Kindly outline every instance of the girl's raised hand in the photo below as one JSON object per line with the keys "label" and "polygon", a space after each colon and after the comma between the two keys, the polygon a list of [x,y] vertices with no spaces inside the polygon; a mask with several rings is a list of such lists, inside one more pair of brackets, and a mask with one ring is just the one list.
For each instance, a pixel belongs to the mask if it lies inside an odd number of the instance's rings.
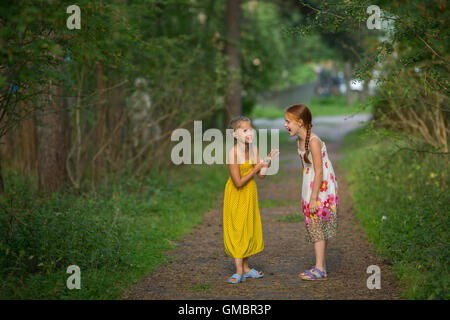
{"label": "girl's raised hand", "polygon": [[254,166],[254,170],[256,170],[256,172],[257,172],[264,167],[265,164],[264,161],[261,160],[261,161]]}
{"label": "girl's raised hand", "polygon": [[269,154],[267,157],[266,162],[269,162],[275,158],[279,155],[279,150],[277,149],[273,149]]}

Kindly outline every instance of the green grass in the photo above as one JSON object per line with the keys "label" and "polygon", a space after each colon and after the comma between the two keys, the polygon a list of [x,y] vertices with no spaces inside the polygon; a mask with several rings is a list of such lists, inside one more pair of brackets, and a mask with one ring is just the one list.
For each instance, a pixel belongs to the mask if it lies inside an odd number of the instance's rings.
{"label": "green grass", "polygon": [[293,206],[298,204],[298,201],[292,201],[276,199],[265,199],[261,201],[260,202],[259,206],[263,208],[278,207],[280,207]]}
{"label": "green grass", "polygon": [[192,286],[185,286],[186,290],[197,291],[208,291],[210,289],[211,285],[211,283],[209,282],[205,282],[207,283],[204,283]]}
{"label": "green grass", "polygon": [[[96,197],[91,194],[56,193],[47,198],[38,197],[32,183],[25,181],[15,173],[10,171],[6,175],[6,194],[0,200],[3,210],[18,217],[21,222],[13,221],[12,228],[6,235],[10,221],[9,216],[3,213],[0,217],[0,299],[118,299],[125,288],[168,260],[163,252],[174,247],[173,241],[179,240],[190,231],[192,227],[202,222],[202,215],[217,204],[218,196],[222,193],[228,173],[225,166],[190,166],[174,169],[169,175],[157,174],[146,177],[141,181],[125,179],[100,188]],[[69,290],[66,286],[68,275],[65,269],[70,265],[78,265],[81,270],[81,290]]]}
{"label": "green grass", "polygon": [[304,220],[303,216],[298,213],[293,213],[295,214],[280,216],[278,216],[277,219],[280,222],[286,222],[290,223],[295,222],[303,222]]}
{"label": "green grass", "polygon": [[273,119],[280,118],[284,117],[284,110],[276,107],[274,106],[263,107],[256,105],[252,110],[250,115],[248,116],[253,119],[256,118],[262,118]]}
{"label": "green grass", "polygon": [[344,115],[348,115],[363,112],[371,112],[370,108],[363,104],[356,102],[353,105],[349,106],[346,105],[346,96],[334,96],[336,97],[324,98],[319,98],[317,97],[312,99],[306,104],[311,111],[313,116],[323,116]]}
{"label": "green grass", "polygon": [[448,157],[422,153],[415,154],[408,151],[403,151],[393,154],[394,149],[387,140],[378,142],[374,136],[366,135],[362,129],[349,134],[346,138],[345,156],[339,163],[346,168],[351,186],[357,216],[365,230],[369,239],[375,246],[378,252],[385,260],[390,261],[404,289],[403,296],[409,299],[450,299],[449,288],[450,283],[449,266],[450,243],[449,239],[450,213],[448,208],[449,196],[447,188],[449,182]]}
{"label": "green grass", "polygon": [[[320,116],[349,115],[364,112],[369,112],[372,110],[364,104],[356,103],[350,106],[346,105],[345,96],[335,96],[337,97],[323,98],[312,98],[306,105],[310,110],[313,117]],[[263,107],[259,106],[255,106],[252,110],[250,117],[253,118],[267,118],[269,119],[284,118],[284,108],[280,108],[273,106]]]}

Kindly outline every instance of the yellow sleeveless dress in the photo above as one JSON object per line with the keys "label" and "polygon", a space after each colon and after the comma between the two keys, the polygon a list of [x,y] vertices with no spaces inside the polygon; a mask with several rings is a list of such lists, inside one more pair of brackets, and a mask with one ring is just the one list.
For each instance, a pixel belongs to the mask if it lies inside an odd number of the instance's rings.
{"label": "yellow sleeveless dress", "polygon": [[[224,194],[223,217],[223,231],[225,252],[234,258],[244,258],[262,251],[264,247],[260,214],[258,203],[257,186],[253,178],[243,187],[237,188],[230,177],[227,181]],[[254,165],[248,161],[239,165],[241,176],[245,176],[253,169]]]}

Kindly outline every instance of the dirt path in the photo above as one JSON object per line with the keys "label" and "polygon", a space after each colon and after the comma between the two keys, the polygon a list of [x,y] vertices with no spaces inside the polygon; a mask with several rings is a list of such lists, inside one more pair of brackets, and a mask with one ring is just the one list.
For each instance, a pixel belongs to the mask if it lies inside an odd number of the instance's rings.
{"label": "dirt path", "polygon": [[[222,209],[222,201],[218,202],[217,209],[207,213],[204,218],[204,223],[196,228],[178,244],[177,248],[166,253],[174,259],[169,264],[150,274],[130,288],[124,295],[123,299],[324,299],[398,299],[400,290],[390,267],[377,258],[371,245],[368,244],[364,231],[358,224],[355,217],[352,203],[344,173],[336,163],[339,156],[339,143],[329,141],[327,145],[329,156],[333,163],[340,188],[340,205],[338,213],[338,236],[330,240],[327,253],[328,281],[302,281],[297,275],[314,264],[313,246],[305,242],[305,229],[303,221],[289,222],[281,222],[279,217],[288,216],[300,212],[300,206],[294,203],[300,203],[301,185],[301,164],[295,152],[294,144],[281,146],[280,169],[279,174],[262,180],[257,179],[265,248],[262,252],[249,258],[250,266],[265,272],[265,277],[261,279],[250,279],[246,282],[236,285],[227,284],[226,279],[234,273],[234,266],[232,258],[226,255],[223,248]],[[369,265],[378,265],[381,269],[381,289],[369,290],[365,284],[370,275],[365,272]],[[264,207],[264,204],[276,204],[281,206]]]}

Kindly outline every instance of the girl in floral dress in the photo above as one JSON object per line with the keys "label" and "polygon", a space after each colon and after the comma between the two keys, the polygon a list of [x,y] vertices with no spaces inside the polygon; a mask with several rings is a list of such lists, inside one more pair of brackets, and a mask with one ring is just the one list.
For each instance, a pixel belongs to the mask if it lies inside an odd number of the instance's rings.
{"label": "girl in floral dress", "polygon": [[325,143],[316,135],[311,132],[312,122],[312,116],[310,110],[304,105],[298,104],[288,107],[285,113],[285,127],[288,131],[290,136],[297,136],[297,146],[303,167],[303,178],[301,204],[305,220],[307,242],[314,244],[316,262],[314,267],[300,274],[300,277],[305,280],[327,280],[325,255],[328,239],[336,235],[337,223],[338,193],[338,186],[332,164],[328,157]]}

